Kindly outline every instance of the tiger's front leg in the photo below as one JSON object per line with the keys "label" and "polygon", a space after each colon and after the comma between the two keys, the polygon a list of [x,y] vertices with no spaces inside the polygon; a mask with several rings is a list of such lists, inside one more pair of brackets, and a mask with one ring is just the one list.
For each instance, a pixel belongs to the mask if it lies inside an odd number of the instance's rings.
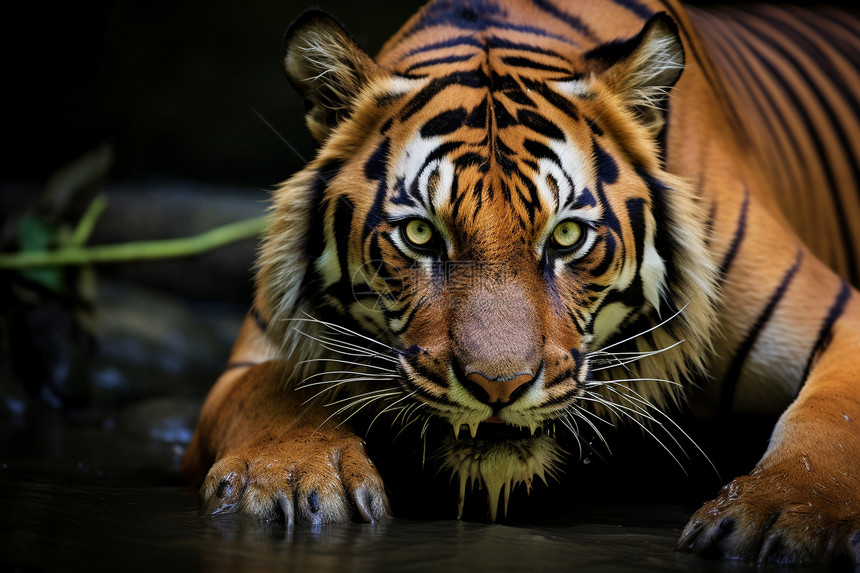
{"label": "tiger's front leg", "polygon": [[380,520],[389,514],[388,503],[380,476],[367,456],[363,441],[351,432],[326,421],[328,414],[314,401],[304,404],[313,393],[286,387],[285,366],[274,360],[239,371],[228,370],[212,390],[204,406],[196,432],[183,460],[182,471],[196,483],[200,483],[201,511],[209,514],[237,512],[265,520],[284,519],[289,526],[296,521],[319,523],[349,521],[355,514],[368,523]]}
{"label": "tiger's front leg", "polygon": [[832,342],[816,361],[799,396],[779,420],[772,435],[770,446],[751,474],[734,479],[721,490],[717,498],[705,504],[691,519],[682,534],[677,549],[710,556],[734,559],[756,559],[762,562],[828,561],[847,555],[855,565],[860,564],[860,354],[860,331],[850,319],[836,323]]}

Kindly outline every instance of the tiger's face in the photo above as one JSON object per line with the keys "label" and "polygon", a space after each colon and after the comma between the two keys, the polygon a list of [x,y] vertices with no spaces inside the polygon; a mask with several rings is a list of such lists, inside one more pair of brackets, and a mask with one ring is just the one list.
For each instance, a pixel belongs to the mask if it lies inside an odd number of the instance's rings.
{"label": "tiger's face", "polygon": [[[660,95],[676,81],[684,58],[675,29],[662,18],[653,20],[609,62],[606,47],[568,57],[564,67],[553,56],[527,67],[506,48],[487,51],[473,63],[441,75],[414,75],[381,69],[354,46],[335,23],[318,14],[296,23],[288,39],[287,72],[309,101],[308,124],[323,144],[317,159],[285,185],[276,198],[277,219],[261,260],[260,279],[273,318],[274,336],[293,345],[286,351],[315,359],[340,348],[296,338],[285,325],[300,312],[387,344],[385,385],[366,384],[356,403],[386,394],[377,413],[410,411],[452,428],[439,447],[449,467],[460,476],[462,490],[468,478],[486,483],[494,517],[500,490],[550,471],[560,455],[554,433],[560,427],[577,434],[578,422],[593,424],[583,412],[591,402],[615,416],[601,372],[625,360],[619,350],[647,353],[674,344],[685,321],[709,322],[709,290],[686,317],[667,328],[658,321],[690,302],[697,289],[710,289],[708,261],[695,260],[704,249],[701,236],[681,236],[696,216],[689,191],[660,171],[657,139],[663,115],[640,102],[649,82],[657,81]],[[696,359],[683,352],[638,375],[642,379],[679,375]],[[645,400],[661,400],[664,391],[622,382],[620,387]],[[321,49],[331,60],[324,64],[337,82],[320,82]],[[649,336],[629,344],[624,337],[646,330]]]}
{"label": "tiger's face", "polygon": [[[561,415],[579,394],[588,375],[588,356],[621,328],[659,304],[659,293],[664,287],[665,265],[654,249],[655,227],[648,188],[631,167],[612,160],[612,144],[599,127],[554,111],[534,92],[528,105],[514,95],[495,97],[474,92],[474,101],[456,98],[467,105],[434,115],[431,109],[401,127],[406,133],[399,137],[393,125],[379,146],[388,147],[395,138],[406,143],[390,151],[383,179],[387,189],[380,211],[383,215],[362,246],[364,265],[371,270],[371,299],[357,311],[378,304],[378,314],[371,319],[395,340],[406,387],[424,400],[435,414],[449,420],[455,429],[490,421],[534,429]],[[501,128],[491,126],[503,112],[524,120]]]}

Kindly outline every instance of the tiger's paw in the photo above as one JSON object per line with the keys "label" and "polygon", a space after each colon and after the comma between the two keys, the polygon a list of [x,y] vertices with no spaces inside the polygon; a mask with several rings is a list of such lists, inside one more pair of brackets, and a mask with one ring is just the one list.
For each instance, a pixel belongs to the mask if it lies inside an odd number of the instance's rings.
{"label": "tiger's paw", "polygon": [[676,550],[695,553],[704,557],[745,560],[756,560],[760,563],[828,562],[839,559],[847,559],[855,565],[860,565],[860,515],[858,511],[857,492],[845,491],[835,478],[828,479],[830,487],[821,480],[803,483],[799,487],[786,472],[775,470],[758,472],[734,479],[721,490],[717,498],[707,503],[693,515],[681,535]]}
{"label": "tiger's paw", "polygon": [[376,522],[389,516],[389,507],[380,476],[367,456],[363,441],[354,435],[329,437],[306,431],[303,436],[294,436],[279,442],[254,446],[230,453],[217,461],[208,472],[200,490],[201,514],[240,513],[268,522],[282,518],[288,526],[302,521],[314,524],[350,521],[356,513],[366,522]]}

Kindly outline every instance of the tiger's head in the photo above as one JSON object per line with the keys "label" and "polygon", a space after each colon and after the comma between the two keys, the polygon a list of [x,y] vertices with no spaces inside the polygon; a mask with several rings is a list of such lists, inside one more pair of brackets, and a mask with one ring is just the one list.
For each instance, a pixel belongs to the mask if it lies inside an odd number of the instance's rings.
{"label": "tiger's head", "polygon": [[424,34],[420,12],[383,51],[378,63],[366,55],[333,18],[317,10],[303,14],[288,31],[284,63],[289,79],[306,100],[308,126],[321,145],[316,158],[275,192],[272,223],[259,262],[260,305],[270,314],[269,334],[289,359],[306,367],[297,383],[326,369],[356,373],[331,375],[329,387],[352,397],[333,405],[341,420],[359,409],[451,425],[438,451],[461,481],[480,480],[486,485],[494,518],[500,491],[550,471],[560,455],[555,433],[593,425],[592,416],[644,418],[679,396],[672,382],[701,367],[713,324],[716,267],[706,246],[706,220],[689,185],[663,171],[660,149],[668,94],[684,67],[684,52],[674,22],[663,13],[653,17],[635,37],[587,48],[548,37],[538,46],[488,33],[454,39]]}

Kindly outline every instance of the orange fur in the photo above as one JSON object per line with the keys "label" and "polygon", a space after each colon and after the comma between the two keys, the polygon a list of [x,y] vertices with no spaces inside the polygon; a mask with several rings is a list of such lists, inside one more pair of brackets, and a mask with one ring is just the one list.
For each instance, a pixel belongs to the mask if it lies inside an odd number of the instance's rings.
{"label": "orange fur", "polygon": [[[749,12],[686,10],[674,1],[643,1],[641,10],[670,13],[650,19],[611,1],[548,3],[488,0],[499,12],[476,13],[477,4],[433,2],[406,23],[372,62],[331,18],[313,12],[299,18],[287,38],[287,72],[308,102],[308,125],[322,145],[316,158],[278,190],[258,268],[257,322],[246,322],[230,361],[260,364],[227,370],[208,398],[183,466],[189,475],[206,476],[201,494],[206,511],[240,510],[259,517],[330,521],[347,519],[352,503],[366,521],[388,514],[380,478],[348,429],[352,415],[361,411],[440,421],[480,434],[480,424],[498,420],[533,432],[549,420],[565,422],[583,407],[609,420],[647,421],[649,412],[686,401],[700,416],[735,411],[780,414],[770,447],[751,474],[737,478],[690,520],[678,548],[722,557],[779,561],[821,560],[844,554],[859,560],[860,470],[860,405],[856,351],[860,338],[860,299],[845,282],[860,264],[860,182],[857,175],[860,123],[843,100],[860,96],[860,76],[839,53],[860,48],[846,28],[858,25],[853,15],[837,26],[824,15],[757,7]],[[550,437],[494,446],[485,460],[463,440],[449,440],[441,449],[460,480],[483,480],[494,518],[499,493],[551,470],[559,455]],[[564,220],[577,220],[587,240],[576,252],[553,248],[552,230]],[[417,217],[433,230],[435,252],[408,243],[402,223]],[[801,27],[807,53],[766,23]],[[669,349],[620,369],[620,350],[650,353]],[[337,362],[366,348],[358,367]],[[458,143],[425,165],[424,159],[451,140]],[[801,74],[811,75],[824,101],[818,101]],[[689,389],[691,378],[710,381],[700,393]],[[561,205],[563,194],[584,199],[574,207]],[[654,379],[680,381],[678,386],[652,383]],[[829,38],[814,31],[833,25]],[[623,49],[606,43],[629,38]],[[826,116],[832,103],[839,125]]]}

